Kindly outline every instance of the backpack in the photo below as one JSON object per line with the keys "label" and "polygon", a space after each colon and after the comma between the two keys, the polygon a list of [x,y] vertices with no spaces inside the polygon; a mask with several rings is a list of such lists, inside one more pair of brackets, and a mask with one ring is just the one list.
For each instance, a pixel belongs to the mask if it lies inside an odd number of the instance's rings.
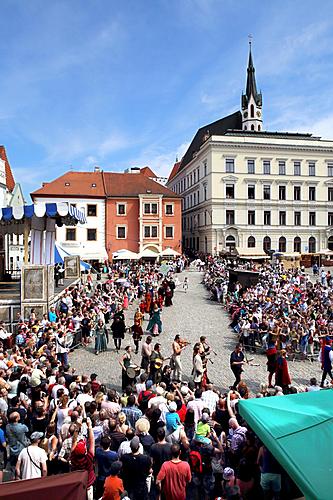
{"label": "backpack", "polygon": [[198,474],[201,474],[203,469],[202,466],[202,459],[201,454],[197,451],[192,450],[189,454],[189,463],[191,470],[191,472]]}

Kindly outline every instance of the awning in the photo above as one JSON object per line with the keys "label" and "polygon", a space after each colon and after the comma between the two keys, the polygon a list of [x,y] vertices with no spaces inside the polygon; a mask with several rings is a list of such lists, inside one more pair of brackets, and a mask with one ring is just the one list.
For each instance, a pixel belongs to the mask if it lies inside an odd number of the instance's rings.
{"label": "awning", "polygon": [[31,219],[35,216],[39,218],[46,216],[50,218],[60,219],[60,223],[68,225],[72,222],[76,223],[78,222],[83,224],[87,222],[85,214],[72,205],[68,202],[49,203],[40,202],[30,205],[22,205],[15,207],[6,207],[0,209],[0,224],[3,225],[13,220],[17,221],[21,221],[25,219]]}
{"label": "awning", "polygon": [[147,248],[143,250],[139,255],[140,258],[156,258],[160,255],[158,253],[154,251],[149,248]]}
{"label": "awning", "polygon": [[[65,250],[57,243],[55,243],[55,258],[54,260],[55,264],[59,263],[63,264],[64,262],[64,257],[72,255]],[[91,265],[81,260],[80,261],[80,267],[81,271],[83,271],[91,269]]]}
{"label": "awning", "polygon": [[333,486],[333,454],[332,450],[333,444],[333,389],[296,394],[281,397],[259,398],[239,401],[239,410],[241,415],[299,487],[307,500],[330,499]]}
{"label": "awning", "polygon": [[175,250],[171,248],[167,248],[158,254],[161,256],[165,256],[176,257],[181,255],[180,253]]}
{"label": "awning", "polygon": [[268,259],[269,257],[263,250],[254,248],[246,248],[236,247],[237,256],[240,258],[250,259],[255,260],[264,259]]}
{"label": "awning", "polygon": [[137,260],[140,258],[138,254],[129,250],[127,250],[123,249],[125,250],[121,250],[118,252],[114,252],[113,255],[113,260]]}

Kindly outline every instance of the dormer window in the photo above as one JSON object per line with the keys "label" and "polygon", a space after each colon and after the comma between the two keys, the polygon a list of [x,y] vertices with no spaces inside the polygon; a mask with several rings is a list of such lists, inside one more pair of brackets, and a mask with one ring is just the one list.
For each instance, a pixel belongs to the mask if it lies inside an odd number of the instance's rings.
{"label": "dormer window", "polygon": [[96,188],[96,183],[92,183],[91,187],[94,188]]}
{"label": "dormer window", "polygon": [[70,183],[69,182],[65,182],[65,186],[70,186]]}

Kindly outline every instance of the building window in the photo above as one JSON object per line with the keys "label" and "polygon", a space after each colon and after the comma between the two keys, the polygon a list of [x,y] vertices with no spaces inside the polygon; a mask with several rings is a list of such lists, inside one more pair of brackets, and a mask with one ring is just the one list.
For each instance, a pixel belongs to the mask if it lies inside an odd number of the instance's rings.
{"label": "building window", "polygon": [[193,204],[196,205],[196,192],[194,192],[193,195]]}
{"label": "building window", "polygon": [[228,159],[228,157],[225,161],[225,169],[226,173],[234,173],[235,170],[234,159]]}
{"label": "building window", "polygon": [[226,247],[229,252],[235,249],[236,244],[235,239],[235,237],[231,235],[230,235],[226,237]]}
{"label": "building window", "polygon": [[249,159],[248,161],[247,159],[248,174],[255,174],[255,160]]}
{"label": "building window", "polygon": [[328,201],[333,201],[333,187],[328,187]]}
{"label": "building window", "polygon": [[333,236],[330,236],[328,239],[328,243],[327,245],[328,249],[332,251],[333,249]]}
{"label": "building window", "polygon": [[119,216],[126,215],[126,204],[122,203],[117,203],[117,215]]}
{"label": "building window", "polygon": [[76,228],[66,228],[66,241],[75,241],[76,239]]}
{"label": "building window", "polygon": [[312,186],[310,186],[309,189],[309,201],[315,201],[316,199],[316,188]]}
{"label": "building window", "polygon": [[300,201],[301,199],[301,187],[299,186],[294,186],[294,201]]}
{"label": "building window", "polygon": [[284,161],[280,161],[278,162],[279,170],[279,175],[286,175],[286,162]]}
{"label": "building window", "polygon": [[271,171],[271,167],[270,160],[264,160],[263,163],[263,173],[266,175],[270,175]]}
{"label": "building window", "polygon": [[251,235],[248,239],[247,244],[248,248],[255,248],[255,238],[252,236]]}
{"label": "building window", "polygon": [[278,245],[279,249],[279,252],[286,252],[286,238],[282,236],[279,239]]}
{"label": "building window", "polygon": [[226,210],[226,223],[227,225],[231,225],[235,224],[235,211],[233,210]]}
{"label": "building window", "polygon": [[87,207],[87,216],[92,217],[96,217],[97,215],[97,205],[95,204],[88,204]]}
{"label": "building window", "polygon": [[204,199],[206,202],[207,198],[207,187],[205,183],[204,188]]}
{"label": "building window", "polygon": [[271,189],[270,185],[264,185],[263,188],[263,199],[266,200],[270,200],[271,196]]}
{"label": "building window", "polygon": [[268,253],[270,249],[271,251],[271,238],[269,236],[265,236],[263,240],[263,250],[267,253]]}
{"label": "building window", "polygon": [[157,203],[144,203],[144,214],[157,214]]}
{"label": "building window", "polygon": [[328,212],[328,226],[333,226],[333,212]]}
{"label": "building window", "polygon": [[316,226],[316,213],[314,212],[309,212],[309,226]]}
{"label": "building window", "polygon": [[204,163],[204,176],[207,176],[207,163]]}
{"label": "building window", "polygon": [[296,211],[295,213],[294,211],[294,225],[297,226],[301,226],[301,213],[300,211]]}
{"label": "building window", "polygon": [[301,162],[299,161],[294,161],[294,176],[300,176],[301,174]]}
{"label": "building window", "polygon": [[301,250],[301,238],[299,237],[295,237],[294,240],[294,252],[299,252],[300,254]]}
{"label": "building window", "polygon": [[316,175],[315,170],[315,163],[313,162],[309,162],[309,166],[308,164],[309,170],[309,176],[314,176]]}
{"label": "building window", "polygon": [[280,211],[279,214],[279,225],[281,226],[285,226],[286,224],[286,212],[284,211]]}
{"label": "building window", "polygon": [[96,229],[88,228],[87,231],[87,240],[90,241],[96,241],[97,239],[97,231]]}
{"label": "building window", "polygon": [[271,225],[271,212],[269,211],[264,211],[264,225]]}
{"label": "building window", "polygon": [[248,199],[255,199],[255,185],[248,185]]}
{"label": "building window", "polygon": [[327,166],[328,168],[328,177],[333,177],[333,162],[328,162]]}
{"label": "building window", "polygon": [[308,241],[309,254],[310,253],[316,253],[316,239],[314,237],[310,237]]}
{"label": "building window", "polygon": [[286,186],[279,186],[279,200],[286,200]]}
{"label": "building window", "polygon": [[144,226],[144,237],[147,238],[157,238],[158,231],[157,230],[157,226]]}
{"label": "building window", "polygon": [[126,239],[126,226],[117,226],[117,239]]}
{"label": "building window", "polygon": [[166,215],[173,215],[174,213],[174,205],[172,204],[166,204],[165,207],[165,211]]}
{"label": "building window", "polygon": [[165,226],[165,237],[168,238],[174,238],[174,227],[172,226]]}
{"label": "building window", "polygon": [[193,174],[193,178],[195,184],[196,182],[196,170],[194,170]]}
{"label": "building window", "polygon": [[248,211],[248,225],[255,225],[255,211]]}
{"label": "building window", "polygon": [[235,197],[235,195],[234,190],[235,192],[234,185],[232,184],[227,184],[226,187],[226,198],[229,199],[234,199]]}

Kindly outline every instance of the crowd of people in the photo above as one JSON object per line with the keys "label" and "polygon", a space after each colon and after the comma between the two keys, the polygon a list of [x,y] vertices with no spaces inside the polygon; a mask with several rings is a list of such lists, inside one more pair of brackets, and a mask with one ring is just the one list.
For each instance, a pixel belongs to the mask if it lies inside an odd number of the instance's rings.
{"label": "crowd of people", "polygon": [[[230,367],[235,376],[235,382],[226,393],[213,386],[207,373],[207,362],[214,351],[204,335],[193,346],[193,370],[190,377],[184,377],[180,355],[190,342],[177,334],[173,341],[170,359],[162,354],[158,336],[163,334],[163,307],[172,307],[175,287],[181,283],[173,272],[161,275],[157,266],[137,264],[109,266],[106,279],[95,282],[90,275],[85,282],[66,291],[60,302],[39,320],[32,308],[29,319],[20,318],[17,334],[10,334],[0,324],[0,482],[5,468],[11,479],[28,479],[80,470],[88,471],[87,498],[144,500],[163,498],[172,500],[199,499],[232,499],[291,498],[295,486],[266,447],[261,443],[237,411],[240,398],[281,396],[293,391],[286,355],[299,349],[304,356],[312,356],[316,340],[323,367],[323,386],[327,375],[332,379],[330,337],[333,326],[332,292],[329,275],[325,282],[313,283],[299,270],[286,271],[280,266],[260,266],[258,283],[247,288],[237,283],[233,291],[228,290],[228,263],[222,259],[206,259],[203,281],[218,289],[216,296],[230,314],[237,344],[230,357]],[[120,352],[126,330],[132,334],[134,351],[141,354],[140,366],[133,364],[131,344],[126,346],[121,355],[122,391],[117,392],[107,380],[99,380],[97,373],[79,374],[70,365],[69,352],[73,345],[94,343],[95,354],[105,351],[112,336],[115,351]],[[269,377],[257,394],[252,394],[241,376],[246,353],[261,348],[266,352]],[[132,323],[126,325],[124,312],[132,305],[135,310]],[[308,391],[320,389],[316,380],[311,380]],[[187,292],[190,283],[184,279],[182,283],[183,292]],[[305,350],[300,349],[303,337],[307,337]],[[181,267],[188,265],[184,258]],[[144,317],[149,320],[144,327]]]}

